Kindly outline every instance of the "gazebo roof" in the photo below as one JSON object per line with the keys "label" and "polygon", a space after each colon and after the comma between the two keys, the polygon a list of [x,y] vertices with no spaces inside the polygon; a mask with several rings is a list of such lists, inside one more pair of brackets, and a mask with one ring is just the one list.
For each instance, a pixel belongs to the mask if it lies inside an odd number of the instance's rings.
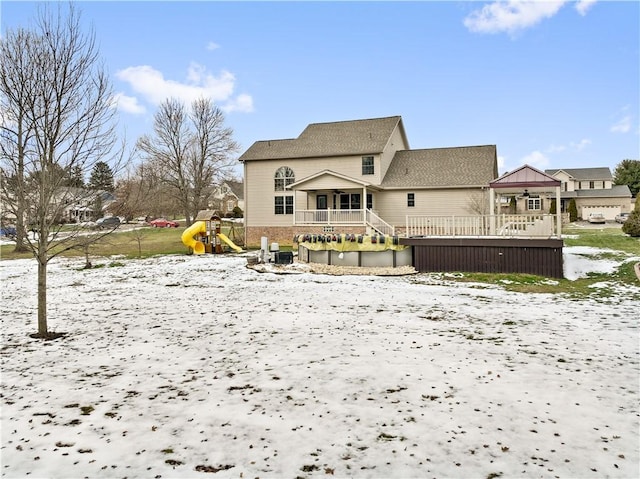
{"label": "gazebo roof", "polygon": [[523,166],[511,172],[506,173],[489,183],[490,187],[495,189],[510,188],[547,188],[561,186],[561,181],[535,168],[528,165]]}

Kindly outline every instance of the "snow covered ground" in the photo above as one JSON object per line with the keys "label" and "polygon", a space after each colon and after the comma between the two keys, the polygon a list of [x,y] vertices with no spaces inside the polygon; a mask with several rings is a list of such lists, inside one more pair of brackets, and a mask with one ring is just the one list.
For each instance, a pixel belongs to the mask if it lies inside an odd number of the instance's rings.
{"label": "snow covered ground", "polygon": [[[497,286],[453,283],[441,276],[420,274],[398,277],[316,275],[297,269],[298,274],[260,273],[247,268],[243,256],[185,255],[135,261],[112,260],[103,268],[82,271],[83,260],[60,260],[49,265],[49,330],[69,332],[65,338],[43,343],[27,337],[36,329],[36,269],[33,260],[0,261],[2,292],[1,477],[94,478],[284,478],[309,477],[406,478],[494,478],[498,477],[637,478],[640,471],[639,288],[621,288],[617,297],[578,299],[560,295],[510,293]],[[607,271],[611,260],[589,263],[585,251],[566,248],[568,272],[575,277],[600,267]]]}

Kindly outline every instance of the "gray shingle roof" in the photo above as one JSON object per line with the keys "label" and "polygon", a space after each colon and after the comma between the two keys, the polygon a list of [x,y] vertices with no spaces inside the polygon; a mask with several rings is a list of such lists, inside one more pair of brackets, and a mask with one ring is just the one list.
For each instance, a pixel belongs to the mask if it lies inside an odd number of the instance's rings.
{"label": "gray shingle roof", "polygon": [[631,198],[631,193],[629,187],[626,185],[616,185],[609,189],[599,189],[577,190],[575,191],[576,197],[584,198],[587,197],[596,197],[600,198],[613,197],[626,197]]}
{"label": "gray shingle roof", "polygon": [[607,167],[598,167],[594,168],[588,168],[566,169],[562,168],[558,169],[548,169],[544,172],[552,176],[560,171],[564,171],[576,180],[612,180],[612,175],[610,169]]}
{"label": "gray shingle roof", "polygon": [[[400,115],[392,117],[325,123],[309,124],[297,139],[290,139],[258,141],[240,156],[239,161],[277,159],[322,157],[351,155],[374,154],[381,153],[387,144],[395,128],[401,121]],[[401,131],[404,137],[404,130],[401,125]]]}
{"label": "gray shingle roof", "polygon": [[484,146],[476,146],[397,151],[391,164],[380,186],[384,188],[403,187],[426,187],[469,186],[488,185],[490,181],[497,177],[497,154],[495,145],[488,145]]}
{"label": "gray shingle roof", "polygon": [[245,183],[236,181],[230,180],[228,180],[225,182],[230,189],[233,194],[239,199],[243,199],[244,197],[244,184]]}

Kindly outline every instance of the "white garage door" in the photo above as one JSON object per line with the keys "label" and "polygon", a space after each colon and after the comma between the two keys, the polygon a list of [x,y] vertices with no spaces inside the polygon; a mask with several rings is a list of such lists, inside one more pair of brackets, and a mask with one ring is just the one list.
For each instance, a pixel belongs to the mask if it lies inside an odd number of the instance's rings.
{"label": "white garage door", "polygon": [[585,221],[588,218],[590,213],[602,213],[605,217],[606,220],[614,221],[616,216],[621,212],[620,206],[606,206],[591,205],[587,206],[582,206],[582,217]]}

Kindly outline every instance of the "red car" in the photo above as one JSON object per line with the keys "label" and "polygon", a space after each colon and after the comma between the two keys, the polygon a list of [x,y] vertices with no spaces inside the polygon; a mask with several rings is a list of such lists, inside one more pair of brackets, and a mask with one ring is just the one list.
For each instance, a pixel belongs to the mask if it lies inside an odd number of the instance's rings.
{"label": "red car", "polygon": [[164,228],[173,227],[177,228],[180,225],[177,222],[165,219],[166,218],[158,218],[149,222],[150,226],[155,227],[160,227]]}

